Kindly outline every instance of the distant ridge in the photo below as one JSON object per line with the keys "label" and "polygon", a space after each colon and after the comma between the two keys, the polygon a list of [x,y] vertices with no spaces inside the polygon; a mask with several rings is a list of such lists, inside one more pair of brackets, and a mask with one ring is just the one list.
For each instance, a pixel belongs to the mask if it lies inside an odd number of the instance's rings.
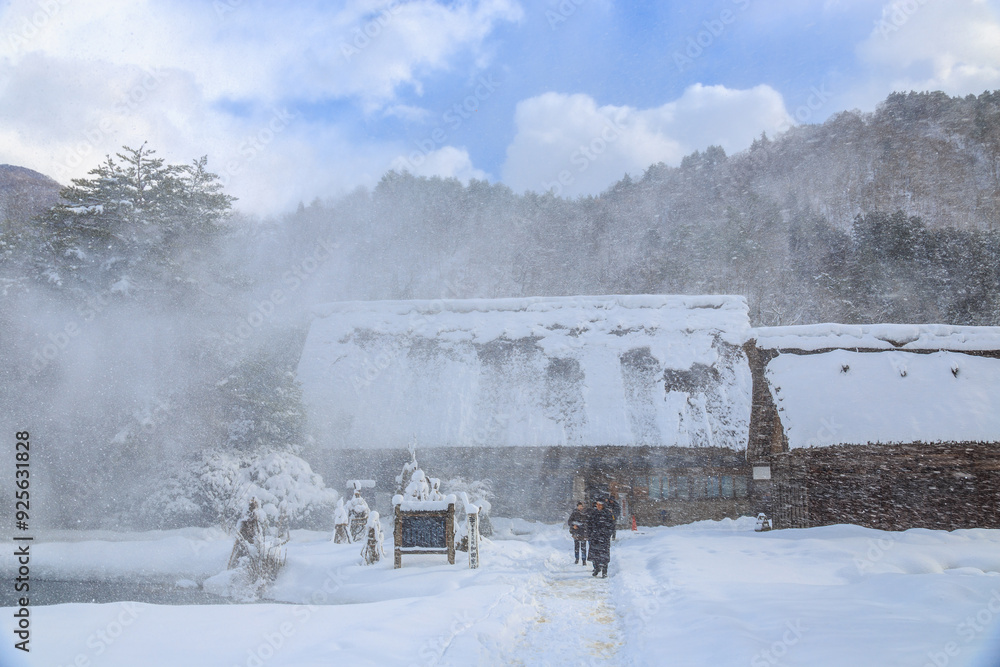
{"label": "distant ridge", "polygon": [[0,190],[5,190],[12,187],[22,186],[30,184],[60,189],[62,186],[52,178],[41,173],[24,167],[6,164],[0,164]]}
{"label": "distant ridge", "polygon": [[41,213],[55,204],[62,186],[52,178],[36,171],[21,166],[2,164],[0,168],[0,218],[24,224],[34,216]]}

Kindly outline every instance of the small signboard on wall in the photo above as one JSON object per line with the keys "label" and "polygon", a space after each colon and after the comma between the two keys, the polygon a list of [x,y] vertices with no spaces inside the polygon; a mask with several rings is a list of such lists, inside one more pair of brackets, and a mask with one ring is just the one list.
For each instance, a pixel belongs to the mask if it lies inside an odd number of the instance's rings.
{"label": "small signboard on wall", "polygon": [[447,543],[446,528],[447,516],[413,514],[408,512],[403,515],[401,532],[403,548],[413,548],[417,547],[439,549],[447,549]]}
{"label": "small signboard on wall", "polygon": [[771,469],[770,465],[754,465],[753,468],[753,480],[771,480]]}

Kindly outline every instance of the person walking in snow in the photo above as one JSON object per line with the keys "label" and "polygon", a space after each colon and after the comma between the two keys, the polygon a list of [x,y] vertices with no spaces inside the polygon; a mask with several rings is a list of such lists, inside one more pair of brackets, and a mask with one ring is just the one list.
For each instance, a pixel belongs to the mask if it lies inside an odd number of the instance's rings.
{"label": "person walking in snow", "polygon": [[582,502],[578,502],[576,508],[571,514],[568,521],[569,528],[574,541],[574,553],[575,559],[574,563],[579,563],[582,554],[583,563],[585,567],[587,563],[587,541],[586,532],[587,516]]}
{"label": "person walking in snow", "polygon": [[605,507],[603,500],[596,500],[594,510],[589,514],[586,532],[589,540],[589,559],[593,562],[594,568],[592,576],[598,576],[607,577],[607,572],[610,556],[611,537],[614,530],[614,516],[609,508]]}
{"label": "person walking in snow", "polygon": [[612,540],[616,540],[617,534],[617,523],[620,519],[622,510],[616,493],[612,493],[609,497],[608,504],[608,508],[611,512],[614,518],[612,536]]}

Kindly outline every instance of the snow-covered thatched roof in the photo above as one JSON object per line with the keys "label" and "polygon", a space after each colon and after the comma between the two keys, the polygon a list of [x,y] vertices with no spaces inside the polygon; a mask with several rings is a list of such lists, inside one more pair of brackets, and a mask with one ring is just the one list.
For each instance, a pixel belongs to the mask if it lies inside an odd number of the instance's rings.
{"label": "snow-covered thatched roof", "polygon": [[768,363],[765,374],[791,449],[846,444],[867,444],[965,442],[1000,442],[1000,359],[966,353],[1000,351],[1000,327],[961,327],[938,325],[819,325],[762,328],[750,332],[762,349],[817,351],[812,354],[780,354]]}
{"label": "snow-covered thatched roof", "polygon": [[796,349],[810,351],[836,348],[841,349],[968,350],[1000,350],[1000,327],[956,326],[933,324],[889,324],[849,325],[825,323],[823,324],[755,328],[750,334],[756,341],[758,347],[766,349]]}
{"label": "snow-covered thatched roof", "polygon": [[748,437],[750,376],[740,345],[748,338],[747,306],[742,296],[595,296],[541,298],[338,303],[318,307],[298,369],[313,434],[322,446],[352,449],[405,448],[415,437],[418,447],[649,445],[744,448]]}

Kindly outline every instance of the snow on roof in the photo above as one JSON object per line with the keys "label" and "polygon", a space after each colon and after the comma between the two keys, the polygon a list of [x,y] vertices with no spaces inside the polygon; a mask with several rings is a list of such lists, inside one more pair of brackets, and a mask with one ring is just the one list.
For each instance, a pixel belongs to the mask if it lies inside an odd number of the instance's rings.
{"label": "snow on roof", "polygon": [[313,434],[322,446],[353,449],[405,448],[415,437],[418,447],[640,445],[745,447],[748,435],[750,374],[740,346],[749,336],[746,301],[738,296],[587,296],[571,297],[337,303],[318,307],[298,368]]}
{"label": "snow on roof", "polygon": [[969,442],[1000,442],[1000,360],[954,352],[917,353],[898,351],[873,353],[834,350],[810,355],[781,354],[768,363],[766,374],[791,449],[829,446],[834,444]]}
{"label": "snow on roof", "polygon": [[1000,350],[1000,327],[954,326],[935,324],[891,324],[849,325],[827,323],[823,324],[756,328],[751,331],[751,337],[756,338],[757,346],[764,349],[798,349],[808,351],[828,349],[852,349],[957,350]]}

